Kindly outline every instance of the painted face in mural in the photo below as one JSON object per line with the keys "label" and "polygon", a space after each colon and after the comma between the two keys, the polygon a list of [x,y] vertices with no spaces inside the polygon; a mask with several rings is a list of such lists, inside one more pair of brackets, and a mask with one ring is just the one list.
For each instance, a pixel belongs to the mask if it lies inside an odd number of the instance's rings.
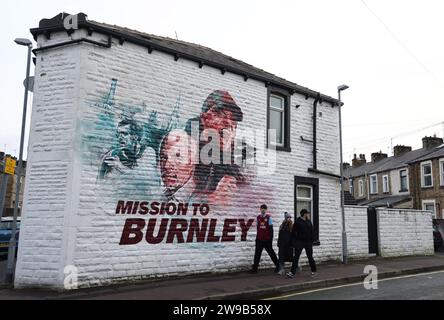
{"label": "painted face in mural", "polygon": [[197,153],[197,144],[184,130],[173,130],[165,137],[161,144],[160,157],[160,163],[161,177],[165,187],[171,190],[177,190],[186,184],[192,177],[194,170],[195,157]]}
{"label": "painted face in mural", "polygon": [[[216,130],[219,134],[220,138],[219,142],[221,149],[226,146],[231,146],[235,138],[237,125],[237,121],[235,120],[233,112],[227,109],[220,109],[216,107],[211,107],[209,110],[201,115],[201,119],[204,130],[208,129],[212,129]],[[224,144],[224,140],[227,141],[227,145]]]}
{"label": "painted face in mural", "polygon": [[128,121],[123,121],[119,123],[117,131],[118,138],[119,144],[121,151],[120,157],[127,158],[135,158],[137,154],[138,154],[140,150],[141,130],[137,125]]}

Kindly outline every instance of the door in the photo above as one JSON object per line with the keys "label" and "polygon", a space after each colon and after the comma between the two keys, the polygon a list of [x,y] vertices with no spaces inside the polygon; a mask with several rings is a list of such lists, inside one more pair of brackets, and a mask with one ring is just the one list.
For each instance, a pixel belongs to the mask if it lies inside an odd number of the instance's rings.
{"label": "door", "polygon": [[376,213],[376,209],[373,207],[369,207],[367,212],[368,218],[368,232],[369,252],[370,254],[374,254],[379,255],[378,234],[377,217]]}

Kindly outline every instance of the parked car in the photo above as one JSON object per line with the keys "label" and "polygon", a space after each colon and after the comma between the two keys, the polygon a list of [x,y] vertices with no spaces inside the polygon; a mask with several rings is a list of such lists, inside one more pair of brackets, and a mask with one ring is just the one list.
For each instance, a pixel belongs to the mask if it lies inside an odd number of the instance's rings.
{"label": "parked car", "polygon": [[440,232],[439,231],[436,225],[434,225],[433,228],[433,233],[434,245],[435,251],[436,251],[443,246],[443,239]]}
{"label": "parked car", "polygon": [[[0,256],[6,256],[8,252],[8,248],[9,244],[12,234],[12,228],[13,218],[11,217],[3,217],[2,219],[1,217],[0,228]],[[18,248],[19,231],[20,227],[20,218],[17,218],[17,229],[15,235],[15,236],[17,240],[16,249]]]}

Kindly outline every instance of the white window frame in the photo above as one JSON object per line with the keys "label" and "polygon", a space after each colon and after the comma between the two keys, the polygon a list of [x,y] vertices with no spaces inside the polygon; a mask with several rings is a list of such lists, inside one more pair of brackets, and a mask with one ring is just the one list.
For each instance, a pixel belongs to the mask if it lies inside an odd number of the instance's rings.
{"label": "white window frame", "polygon": [[354,183],[353,179],[349,179],[349,192],[353,197],[354,195],[354,187],[353,183]]}
{"label": "white window frame", "polygon": [[[283,97],[279,95],[271,93],[269,97],[269,114],[271,110],[279,112],[283,113],[282,114],[282,124],[281,133],[282,141],[283,142],[279,143],[276,141],[270,141],[270,144],[281,147],[285,147],[285,138],[286,140],[285,133],[285,113],[286,107],[285,102],[286,104],[286,99]],[[279,99],[282,101],[282,109],[276,108],[271,105],[271,101],[272,97]],[[271,131],[272,128],[270,128],[270,123],[271,119],[269,119],[268,127]]]}
{"label": "white window frame", "polygon": [[[296,196],[296,200],[299,201],[309,201],[311,205],[310,206],[310,213],[312,216],[312,220],[313,218],[313,203],[314,199],[313,195],[314,189],[313,191],[313,186],[300,184],[301,185],[297,185]],[[300,188],[305,188],[310,189],[310,198],[304,197],[300,197],[298,193],[298,189]],[[299,215],[299,212],[298,213]]]}
{"label": "white window frame", "polygon": [[390,190],[389,183],[389,177],[388,175],[384,175],[383,178],[383,193],[389,193],[389,188]]}
{"label": "white window frame", "polygon": [[[421,187],[425,188],[425,187],[433,187],[433,166],[432,161],[428,161],[424,162],[421,162],[420,167],[421,165]],[[431,171],[430,175],[431,179],[431,185],[427,185],[427,186],[425,184],[424,167],[428,165],[430,165]]]}
{"label": "white window frame", "polygon": [[[399,170],[400,191],[404,192],[408,192],[409,190],[409,174],[408,169],[403,169]],[[406,173],[406,189],[402,189],[402,178],[401,173],[404,172]]]}
{"label": "white window frame", "polygon": [[444,158],[440,159],[439,160],[440,176],[440,185],[443,186],[444,186]]}
{"label": "white window frame", "polygon": [[364,196],[364,183],[362,179],[360,179],[358,183],[359,184],[358,188],[359,196],[360,197]]}
{"label": "white window frame", "polygon": [[[369,187],[370,191],[370,194],[375,195],[373,194],[378,194],[378,179],[377,174],[373,174],[371,175],[370,175],[369,179],[370,189]],[[375,178],[375,190],[373,190],[373,186],[372,179]]]}
{"label": "white window frame", "polygon": [[435,220],[436,218],[436,200],[432,199],[428,200],[422,200],[422,210],[425,211],[427,210],[425,208],[427,204],[433,204],[434,208],[434,213],[433,211],[432,216]]}

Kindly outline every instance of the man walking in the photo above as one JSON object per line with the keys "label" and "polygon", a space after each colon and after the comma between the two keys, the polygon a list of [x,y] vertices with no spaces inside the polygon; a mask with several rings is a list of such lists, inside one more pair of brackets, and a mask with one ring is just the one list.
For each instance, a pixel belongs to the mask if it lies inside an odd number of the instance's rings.
{"label": "man walking", "polygon": [[277,273],[279,270],[279,264],[278,259],[274,251],[272,246],[273,238],[273,228],[271,216],[267,212],[267,206],[264,204],[260,207],[261,213],[257,218],[257,232],[255,252],[254,259],[254,263],[252,268],[249,273],[253,274],[257,273],[260,260],[263,249],[265,249],[275,265],[275,272]]}
{"label": "man walking", "polygon": [[310,220],[310,213],[306,209],[302,209],[300,213],[301,217],[296,220],[293,227],[293,235],[295,250],[295,254],[291,268],[291,272],[287,273],[287,277],[291,278],[295,275],[298,268],[299,259],[303,249],[305,249],[306,254],[309,261],[312,276],[315,276],[317,273],[316,264],[313,258],[313,253],[314,231],[313,226]]}

